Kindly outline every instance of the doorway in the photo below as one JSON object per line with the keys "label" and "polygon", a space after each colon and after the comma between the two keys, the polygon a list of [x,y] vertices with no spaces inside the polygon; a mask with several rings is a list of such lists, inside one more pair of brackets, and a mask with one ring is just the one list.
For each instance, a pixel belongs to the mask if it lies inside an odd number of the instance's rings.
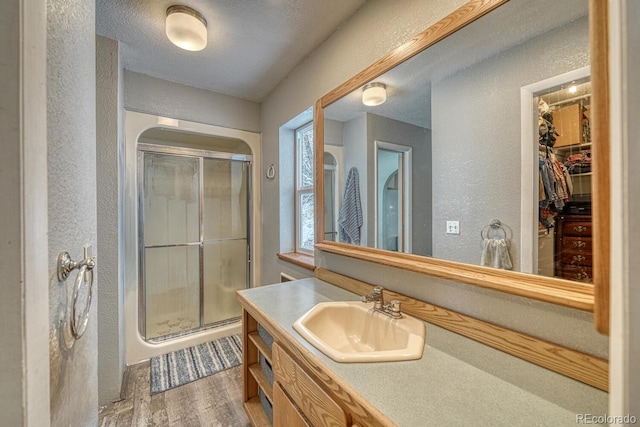
{"label": "doorway", "polygon": [[412,147],[379,141],[375,142],[375,180],[376,184],[375,199],[375,236],[376,248],[400,252],[411,253],[411,161]]}
{"label": "doorway", "polygon": [[529,273],[589,283],[592,277],[591,260],[591,142],[589,121],[590,111],[590,67],[584,67],[521,88],[522,162],[521,238],[522,250],[521,271]]}

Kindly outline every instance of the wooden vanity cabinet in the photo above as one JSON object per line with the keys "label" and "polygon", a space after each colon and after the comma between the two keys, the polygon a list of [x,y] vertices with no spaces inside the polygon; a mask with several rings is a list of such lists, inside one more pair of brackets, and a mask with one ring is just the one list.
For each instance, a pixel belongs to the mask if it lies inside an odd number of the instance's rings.
{"label": "wooden vanity cabinet", "polygon": [[[270,410],[273,405],[273,385],[269,378],[268,366],[272,366],[272,355],[271,346],[259,334],[257,321],[243,310],[243,405],[250,421],[253,426],[271,426]],[[261,355],[265,363],[261,363]]]}
{"label": "wooden vanity cabinet", "polygon": [[[340,403],[340,397],[334,396],[321,385],[322,381],[312,375],[292,352],[288,351],[285,343],[279,342],[267,325],[260,325],[247,311],[243,309],[243,381],[243,390],[244,408],[253,426],[258,427],[268,426],[281,427],[356,427],[362,425],[379,425],[375,423],[355,423],[359,419],[350,413]],[[261,355],[268,364],[260,363]],[[267,402],[260,398],[260,394],[265,395]],[[264,339],[265,331],[270,338]],[[272,368],[272,373],[264,371]],[[332,381],[328,376],[325,380]]]}
{"label": "wooden vanity cabinet", "polygon": [[289,427],[287,420],[279,418],[280,411],[279,404],[295,406],[297,410],[309,423],[304,425],[321,426],[344,427],[351,425],[347,419],[347,415],[344,411],[304,370],[281,346],[275,343],[273,349],[274,367],[274,376],[276,384],[291,399],[286,401],[274,400],[274,426]]}
{"label": "wooden vanity cabinet", "polygon": [[274,411],[273,420],[275,426],[300,427],[311,427],[311,425],[294,402],[289,398],[277,382],[274,385]]}

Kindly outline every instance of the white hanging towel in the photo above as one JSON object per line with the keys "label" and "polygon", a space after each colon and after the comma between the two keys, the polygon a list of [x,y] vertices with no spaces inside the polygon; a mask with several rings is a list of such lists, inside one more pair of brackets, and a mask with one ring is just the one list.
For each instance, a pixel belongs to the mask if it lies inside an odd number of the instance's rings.
{"label": "white hanging towel", "polygon": [[485,238],[483,241],[483,247],[480,265],[501,269],[511,270],[513,267],[510,257],[506,239],[493,239]]}
{"label": "white hanging towel", "polygon": [[339,212],[339,217],[338,221],[340,234],[340,240],[345,243],[360,244],[360,229],[363,223],[359,186],[359,174],[357,168],[353,167],[349,170],[346,182],[342,205]]}

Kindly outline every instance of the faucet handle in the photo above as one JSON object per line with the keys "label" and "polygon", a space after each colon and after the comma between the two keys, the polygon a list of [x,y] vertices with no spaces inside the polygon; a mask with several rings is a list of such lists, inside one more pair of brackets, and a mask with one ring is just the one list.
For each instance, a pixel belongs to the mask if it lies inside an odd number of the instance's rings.
{"label": "faucet handle", "polygon": [[401,302],[397,300],[391,300],[389,303],[389,310],[392,316],[395,317],[400,317],[401,315]]}
{"label": "faucet handle", "polygon": [[373,289],[373,295],[377,295],[382,294],[382,293],[384,289],[382,286],[375,286]]}

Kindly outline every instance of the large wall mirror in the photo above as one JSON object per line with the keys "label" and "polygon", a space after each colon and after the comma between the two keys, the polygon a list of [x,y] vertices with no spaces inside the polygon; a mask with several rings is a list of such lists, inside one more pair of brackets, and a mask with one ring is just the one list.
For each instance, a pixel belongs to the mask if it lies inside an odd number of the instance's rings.
{"label": "large wall mirror", "polygon": [[326,169],[324,174],[316,174],[317,249],[518,294],[585,310],[594,310],[594,281],[605,280],[606,262],[596,242],[608,239],[595,224],[607,203],[592,172],[607,141],[597,139],[595,114],[606,115],[597,107],[604,59],[593,57],[593,29],[606,24],[606,15],[596,17],[585,0],[473,0],[320,99],[316,105],[316,167]]}

